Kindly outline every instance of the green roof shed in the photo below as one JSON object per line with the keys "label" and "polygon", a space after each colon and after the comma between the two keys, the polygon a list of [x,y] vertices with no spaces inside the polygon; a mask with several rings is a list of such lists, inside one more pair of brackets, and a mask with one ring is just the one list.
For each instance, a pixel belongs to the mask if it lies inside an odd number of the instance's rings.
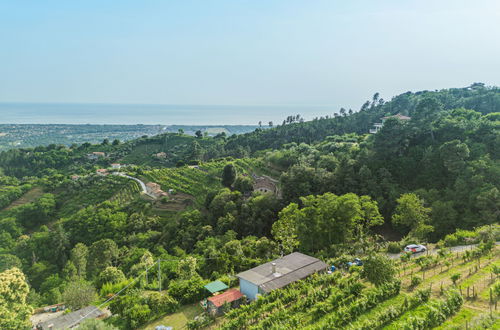
{"label": "green roof shed", "polygon": [[216,281],[209,283],[203,287],[207,288],[206,289],[212,293],[214,293],[228,289],[228,287],[226,284],[219,280],[216,280]]}

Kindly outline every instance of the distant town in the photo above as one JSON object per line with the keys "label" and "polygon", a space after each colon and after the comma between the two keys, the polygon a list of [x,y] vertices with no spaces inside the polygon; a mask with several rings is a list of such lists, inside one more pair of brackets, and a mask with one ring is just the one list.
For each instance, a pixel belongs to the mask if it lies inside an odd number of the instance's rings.
{"label": "distant town", "polygon": [[53,144],[72,145],[70,144],[95,143],[103,141],[104,139],[125,141],[138,138],[146,135],[151,136],[168,132],[177,132],[181,129],[185,134],[194,135],[198,130],[209,136],[212,136],[223,132],[228,135],[245,133],[250,132],[256,129],[259,125],[223,125],[219,126],[157,125],[92,125],[42,124],[0,124],[0,151],[15,148],[25,148]]}

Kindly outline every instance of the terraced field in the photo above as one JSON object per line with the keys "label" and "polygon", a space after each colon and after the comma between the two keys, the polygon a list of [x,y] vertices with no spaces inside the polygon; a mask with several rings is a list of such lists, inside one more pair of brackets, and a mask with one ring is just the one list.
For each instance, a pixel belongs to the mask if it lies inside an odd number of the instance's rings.
{"label": "terraced field", "polygon": [[[164,191],[171,189],[193,196],[197,203],[203,203],[205,197],[208,191],[221,188],[220,179],[222,170],[228,161],[214,161],[201,164],[198,168],[189,167],[156,169],[146,172],[144,176],[147,181],[159,183]],[[257,171],[260,163],[254,159],[238,159],[232,162],[239,173],[249,174]]]}
{"label": "terraced field", "polygon": [[229,312],[223,319],[218,321],[212,328],[231,329],[363,329],[482,329],[498,329],[500,325],[500,313],[490,301],[490,288],[495,281],[494,266],[500,267],[500,246],[493,246],[492,250],[476,247],[469,251],[454,253],[443,251],[442,255],[420,257],[404,261],[397,261],[398,273],[396,281],[379,287],[375,287],[358,276],[356,272],[344,274],[339,273],[318,275],[276,291],[254,302]]}

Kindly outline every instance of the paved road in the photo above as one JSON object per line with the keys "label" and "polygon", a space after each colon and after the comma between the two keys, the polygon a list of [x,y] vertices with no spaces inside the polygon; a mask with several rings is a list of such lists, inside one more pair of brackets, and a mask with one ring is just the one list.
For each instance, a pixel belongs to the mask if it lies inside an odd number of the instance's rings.
{"label": "paved road", "polygon": [[148,193],[145,183],[141,180],[137,178],[133,177],[130,176],[120,172],[114,172],[111,174],[128,178],[138,182],[141,187],[143,193],[155,199],[157,198],[151,194]]}
{"label": "paved road", "polygon": [[[451,247],[448,249],[452,252],[462,252],[467,250],[471,250],[479,244],[471,244],[469,245],[463,245]],[[418,257],[424,255],[433,255],[437,254],[439,249],[433,248],[432,248],[425,252],[414,253],[411,257]],[[401,257],[400,256],[404,253],[387,253],[388,257],[392,259],[396,259]],[[496,243],[499,244],[499,242]]]}

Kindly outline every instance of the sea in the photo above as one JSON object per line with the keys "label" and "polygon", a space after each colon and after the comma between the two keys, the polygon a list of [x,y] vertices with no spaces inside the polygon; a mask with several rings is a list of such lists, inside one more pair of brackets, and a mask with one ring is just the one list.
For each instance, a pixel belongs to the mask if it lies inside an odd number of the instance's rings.
{"label": "sea", "polygon": [[317,117],[332,116],[336,112],[333,106],[275,105],[270,106],[194,105],[156,105],[124,104],[84,104],[62,103],[0,103],[0,124],[108,124],[133,125],[137,124],[154,125],[158,124],[163,125],[256,125],[260,122],[265,126],[271,121],[275,124],[279,124],[288,116],[300,114],[305,120],[311,120]]}

